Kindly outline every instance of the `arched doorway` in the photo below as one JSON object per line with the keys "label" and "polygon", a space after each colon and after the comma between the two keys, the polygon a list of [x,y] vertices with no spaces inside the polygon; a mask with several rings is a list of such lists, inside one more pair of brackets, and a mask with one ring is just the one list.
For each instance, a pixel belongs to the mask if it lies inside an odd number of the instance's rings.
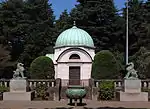
{"label": "arched doorway", "polygon": [[[80,66],[69,66],[69,85],[80,85]],[[75,62],[76,60],[80,60],[80,56],[77,54],[72,54],[69,58],[69,60],[71,60]]]}
{"label": "arched doorway", "polygon": [[69,85],[80,85],[80,66],[70,66],[69,69]]}

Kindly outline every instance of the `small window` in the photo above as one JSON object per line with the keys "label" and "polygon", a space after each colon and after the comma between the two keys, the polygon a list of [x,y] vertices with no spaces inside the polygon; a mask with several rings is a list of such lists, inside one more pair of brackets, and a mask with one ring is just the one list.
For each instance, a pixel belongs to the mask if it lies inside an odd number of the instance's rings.
{"label": "small window", "polygon": [[80,59],[80,56],[76,54],[72,54],[69,59]]}

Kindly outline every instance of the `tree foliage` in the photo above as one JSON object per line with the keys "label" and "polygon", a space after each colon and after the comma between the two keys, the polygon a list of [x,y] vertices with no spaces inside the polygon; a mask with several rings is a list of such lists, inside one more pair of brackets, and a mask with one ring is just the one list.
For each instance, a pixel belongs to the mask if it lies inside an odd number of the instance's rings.
{"label": "tree foliage", "polygon": [[149,75],[150,69],[149,70],[150,64],[150,51],[145,48],[146,47],[141,47],[138,52],[136,52],[132,57],[131,55],[130,60],[134,62],[135,63],[135,67],[138,72],[138,73],[140,77],[141,78],[145,78],[143,79],[148,78],[150,78],[150,73]]}
{"label": "tree foliage", "polygon": [[30,68],[31,78],[36,79],[49,79],[47,78],[52,79],[54,78],[54,73],[55,75],[54,70],[54,65],[52,60],[48,57],[44,56],[39,56],[41,57],[38,57],[34,60],[33,61],[30,66]]}
{"label": "tree foliage", "polygon": [[[69,12],[65,9],[57,20],[56,20],[54,16],[52,8],[52,4],[48,3],[48,0],[5,0],[2,2],[0,2],[0,49],[6,57],[3,61],[0,62],[1,68],[7,69],[9,63],[14,62],[20,62],[24,63],[28,70],[32,61],[37,57],[43,55],[47,53],[53,53],[53,47],[58,36],[61,32],[73,26],[73,21],[77,21],[76,22],[77,27],[83,29],[89,33],[92,37],[96,48],[96,52],[103,50],[110,50],[114,55],[116,59],[120,64],[121,68],[125,67],[124,66],[124,59],[126,28],[126,7],[121,9],[122,13],[119,12],[115,6],[113,0],[77,0],[78,4]],[[145,54],[149,53],[150,47],[150,0],[145,1],[141,0],[129,0],[129,57],[130,55],[134,62],[133,58],[136,57],[135,65],[141,67],[136,67],[138,71],[145,75],[145,78],[150,76],[148,74],[149,69],[148,65],[149,61],[144,60],[149,58],[145,58]],[[143,54],[137,56],[141,51],[140,47],[144,47],[145,50]]]}
{"label": "tree foliage", "polygon": [[94,41],[94,43],[96,47],[96,51],[99,51],[105,49],[114,49],[117,41],[118,46],[120,47],[119,50],[121,49],[122,51],[123,47],[123,46],[119,46],[120,44],[118,44],[119,40],[122,40],[121,36],[123,35],[122,26],[124,22],[123,21],[119,16],[117,13],[117,9],[116,9],[112,0],[107,0],[103,1],[97,0],[82,0],[84,1],[79,0],[79,2],[80,4],[76,6],[77,7],[73,9],[70,14],[72,20],[74,20],[77,22],[77,26],[87,31],[92,37]]}
{"label": "tree foliage", "polygon": [[19,59],[21,62],[25,63],[26,66],[29,66],[33,59],[34,59],[39,56],[44,55],[45,55],[45,50],[47,50],[47,48],[54,45],[54,40],[53,36],[55,31],[54,28],[54,24],[53,26],[54,19],[53,12],[51,8],[51,5],[48,4],[48,0],[27,0],[26,3],[27,12],[29,17],[29,19],[32,23],[29,28],[28,35],[25,39],[24,51],[21,55]]}
{"label": "tree foliage", "polygon": [[114,79],[118,78],[120,69],[121,69],[113,54],[111,54],[113,53],[107,50],[103,50],[99,52],[95,55],[94,60],[92,66],[92,78],[97,79]]}
{"label": "tree foliage", "polygon": [[[149,23],[150,25],[149,19],[148,17],[150,12],[149,9],[150,3],[148,1],[145,3],[141,0],[130,0],[129,3],[129,8],[128,6],[129,10],[129,54],[132,55],[137,52],[140,48],[140,47],[145,46],[143,47],[149,48],[150,39],[149,36],[150,35],[149,32]],[[124,19],[126,19],[126,8],[124,8],[123,15]]]}
{"label": "tree foliage", "polygon": [[0,9],[0,23],[1,27],[0,32],[0,36],[4,41],[1,43],[8,45],[9,43],[12,48],[10,51],[11,53],[11,59],[17,61],[17,60],[24,63],[28,68],[33,59],[45,53],[44,51],[48,49],[46,48],[54,45],[54,40],[53,36],[55,32],[53,22],[54,24],[54,18],[53,11],[51,8],[51,4],[48,3],[48,0],[25,0],[27,1],[19,0],[9,0],[2,3]]}
{"label": "tree foliage", "polygon": [[72,25],[71,18],[67,11],[68,10],[64,10],[61,14],[58,20],[56,20],[56,22],[55,26],[58,32],[59,33],[60,33],[65,30],[71,27]]}

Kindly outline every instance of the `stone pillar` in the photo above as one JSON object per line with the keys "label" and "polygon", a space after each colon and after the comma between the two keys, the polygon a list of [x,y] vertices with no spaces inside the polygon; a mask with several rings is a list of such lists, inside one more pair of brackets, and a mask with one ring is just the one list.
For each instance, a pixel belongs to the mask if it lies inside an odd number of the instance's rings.
{"label": "stone pillar", "polygon": [[54,100],[59,101],[60,101],[60,97],[61,85],[61,79],[59,78],[57,78],[56,81],[55,91],[54,96]]}
{"label": "stone pillar", "polygon": [[92,100],[93,92],[92,94],[93,90],[94,84],[93,85],[94,79],[90,78],[92,79],[89,79],[89,86],[90,90],[89,91],[91,101]]}
{"label": "stone pillar", "polygon": [[97,100],[98,94],[98,88],[96,86],[95,88],[94,79],[90,78],[92,79],[89,79],[89,87],[91,87],[91,99],[93,100]]}

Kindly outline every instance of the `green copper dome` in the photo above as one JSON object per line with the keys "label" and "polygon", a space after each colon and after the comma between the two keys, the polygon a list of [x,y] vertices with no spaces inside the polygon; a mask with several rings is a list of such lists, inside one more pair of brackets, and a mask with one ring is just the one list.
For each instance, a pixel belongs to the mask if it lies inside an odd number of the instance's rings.
{"label": "green copper dome", "polygon": [[66,30],[59,35],[56,41],[55,47],[71,46],[81,46],[90,47],[94,48],[94,44],[92,39],[90,35],[85,31],[82,29],[80,29],[75,26],[74,26],[71,28]]}

